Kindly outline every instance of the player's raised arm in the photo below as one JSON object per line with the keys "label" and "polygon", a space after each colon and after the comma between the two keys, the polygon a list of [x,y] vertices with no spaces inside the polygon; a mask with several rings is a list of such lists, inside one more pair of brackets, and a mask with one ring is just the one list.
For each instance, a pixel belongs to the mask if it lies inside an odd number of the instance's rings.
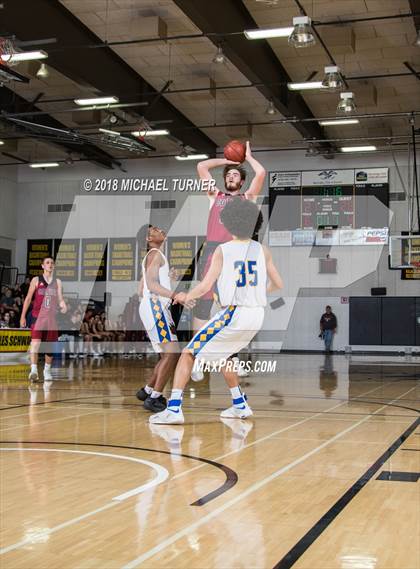
{"label": "player's raised arm", "polygon": [[203,280],[196,286],[191,290],[190,290],[186,296],[186,301],[189,302],[196,299],[200,297],[210,290],[218,278],[222,270],[223,262],[223,254],[219,245],[216,249],[211,262],[210,267]]}
{"label": "player's raised arm", "polygon": [[[211,174],[210,170],[217,167],[224,166],[231,164],[237,164],[231,161],[224,158],[219,159],[215,158],[202,161],[197,164],[197,169],[198,175],[201,180],[215,180]],[[216,186],[212,186],[207,192],[208,198],[213,199],[219,190]]]}
{"label": "player's raised arm", "polygon": [[34,277],[31,281],[28,291],[28,292],[25,298],[20,319],[20,327],[25,329],[26,325],[26,315],[30,305],[32,301],[32,298],[35,292],[36,288],[38,284],[38,277]]}
{"label": "player's raised arm", "polygon": [[161,254],[157,251],[151,251],[148,255],[146,261],[145,273],[147,286],[150,292],[166,298],[173,298],[173,293],[171,290],[164,287],[160,284],[159,277],[159,270],[163,263]]}
{"label": "player's raised arm", "polygon": [[266,172],[265,168],[252,156],[249,140],[246,144],[246,154],[245,158],[252,168],[255,174],[253,179],[248,189],[245,193],[246,198],[255,201],[258,196],[262,190],[265,178]]}
{"label": "player's raised arm", "polygon": [[267,286],[267,292],[271,292],[283,288],[283,280],[274,264],[272,257],[271,251],[267,247],[263,246],[265,257],[266,264],[267,274],[269,280]]}

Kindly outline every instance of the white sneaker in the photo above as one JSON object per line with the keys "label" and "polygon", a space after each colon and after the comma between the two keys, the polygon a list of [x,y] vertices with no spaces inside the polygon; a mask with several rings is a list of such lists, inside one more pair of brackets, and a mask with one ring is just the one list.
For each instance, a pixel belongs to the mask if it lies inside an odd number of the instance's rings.
{"label": "white sneaker", "polygon": [[177,412],[166,409],[156,414],[152,415],[149,419],[149,423],[158,424],[184,424],[184,418],[183,413],[181,407]]}
{"label": "white sneaker", "polygon": [[38,371],[31,371],[29,374],[28,379],[33,382],[38,382],[39,378],[38,373]]}
{"label": "white sneaker", "polygon": [[202,381],[204,378],[204,373],[200,370],[193,371],[191,373],[191,379],[196,382]]}
{"label": "white sneaker", "polygon": [[242,407],[240,408],[232,406],[225,410],[221,412],[220,417],[225,418],[229,418],[244,419],[253,415],[252,410],[247,403],[244,403]]}
{"label": "white sneaker", "polygon": [[51,376],[51,371],[44,368],[43,377],[44,375],[44,381],[52,381],[53,379],[52,374]]}

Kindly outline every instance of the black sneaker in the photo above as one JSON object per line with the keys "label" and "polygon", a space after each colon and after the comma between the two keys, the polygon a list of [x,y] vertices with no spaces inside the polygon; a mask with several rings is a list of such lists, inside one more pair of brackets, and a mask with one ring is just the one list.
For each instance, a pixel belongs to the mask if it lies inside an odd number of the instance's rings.
{"label": "black sneaker", "polygon": [[137,399],[141,401],[145,401],[149,396],[143,386],[136,394]]}
{"label": "black sneaker", "polygon": [[147,398],[144,402],[144,408],[149,411],[156,413],[160,412],[166,409],[167,403],[167,402],[166,398],[161,395],[157,398],[151,398],[149,395]]}

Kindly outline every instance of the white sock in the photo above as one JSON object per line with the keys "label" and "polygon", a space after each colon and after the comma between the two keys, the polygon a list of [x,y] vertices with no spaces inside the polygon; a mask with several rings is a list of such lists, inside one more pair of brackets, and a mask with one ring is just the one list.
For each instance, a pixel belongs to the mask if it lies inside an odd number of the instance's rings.
{"label": "white sock", "polygon": [[51,364],[45,363],[44,368],[44,370],[49,371],[51,370]]}
{"label": "white sock", "polygon": [[159,391],[152,390],[152,392],[150,396],[152,397],[150,398],[157,398],[161,396],[162,394],[162,392],[157,392]]}
{"label": "white sock", "polygon": [[170,398],[168,402],[167,409],[175,412],[179,412],[178,411],[182,405],[182,396],[183,390],[179,389],[172,389]]}
{"label": "white sock", "polygon": [[149,395],[151,395],[153,391],[153,388],[147,385],[144,388],[145,392]]}
{"label": "white sock", "polygon": [[31,364],[31,373],[37,373],[37,364]]}
{"label": "white sock", "polygon": [[241,390],[239,386],[235,386],[237,387],[230,388],[231,395],[233,400],[238,398],[243,397],[242,391]]}

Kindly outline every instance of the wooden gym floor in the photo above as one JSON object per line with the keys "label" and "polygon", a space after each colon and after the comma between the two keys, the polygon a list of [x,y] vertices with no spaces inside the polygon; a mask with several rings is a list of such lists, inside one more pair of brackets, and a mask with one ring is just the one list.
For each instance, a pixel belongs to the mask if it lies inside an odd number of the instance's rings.
{"label": "wooden gym floor", "polygon": [[220,421],[219,411],[229,405],[229,397],[220,374],[213,374],[201,383],[189,384],[184,399],[185,426],[148,426],[148,415],[133,395],[151,373],[155,358],[60,361],[54,370],[55,380],[49,385],[27,386],[27,366],[0,365],[2,435],[1,440],[1,536],[0,565],[2,569],[182,568],[197,569],[215,568],[398,569],[419,569],[419,462],[420,434],[418,417],[420,358],[304,355],[277,354],[275,374],[252,375],[243,383],[256,416],[250,421]]}

